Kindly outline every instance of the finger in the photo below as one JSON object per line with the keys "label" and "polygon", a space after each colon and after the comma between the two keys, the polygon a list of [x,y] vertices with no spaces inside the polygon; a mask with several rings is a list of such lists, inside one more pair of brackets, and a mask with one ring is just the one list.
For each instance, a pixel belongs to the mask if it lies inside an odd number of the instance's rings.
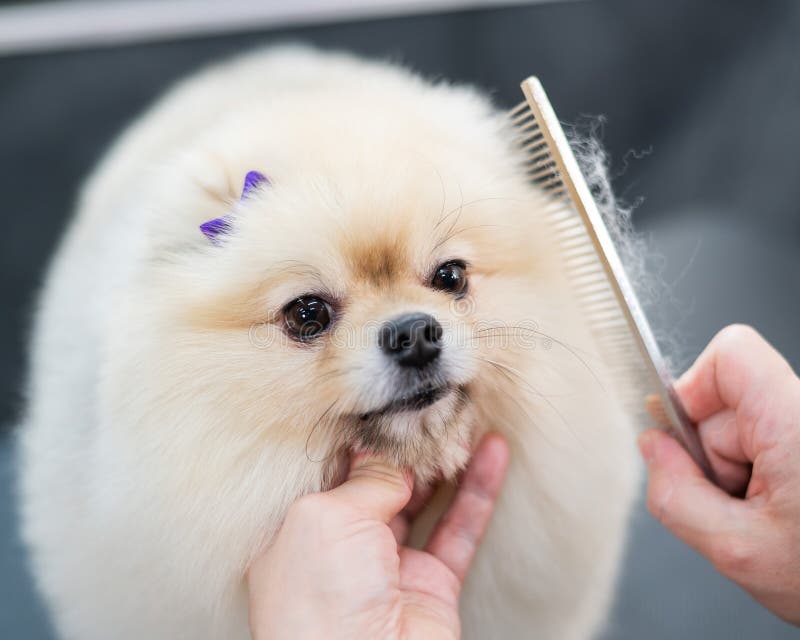
{"label": "finger", "polygon": [[412,524],[414,520],[419,513],[426,505],[436,487],[432,484],[425,485],[420,487],[415,483],[411,497],[405,507],[389,522],[389,526],[392,530],[398,543],[405,544],[410,533]]}
{"label": "finger", "polygon": [[358,454],[353,459],[347,479],[344,483],[328,492],[328,496],[358,510],[365,517],[389,523],[403,508],[409,501],[412,491],[413,479],[410,473],[396,468],[379,459],[367,454]]}
{"label": "finger", "polygon": [[715,551],[714,544],[720,537],[731,536],[745,528],[751,512],[745,502],[733,498],[707,480],[703,473],[680,444],[670,436],[658,430],[653,429],[645,432],[639,437],[639,445],[648,467],[647,505],[652,515],[674,534],[701,554],[713,559]]}
{"label": "finger", "polygon": [[406,518],[402,512],[392,518],[388,523],[388,525],[392,532],[397,543],[401,545],[404,544],[407,539],[410,532],[410,521]]}
{"label": "finger", "polygon": [[752,467],[741,446],[736,414],[732,409],[726,409],[715,414],[698,424],[698,431],[701,442],[715,474],[719,486],[731,495],[743,496],[749,481]]}
{"label": "finger", "polygon": [[674,385],[690,417],[694,422],[698,422],[725,408],[737,410],[745,400],[751,400],[754,395],[763,391],[769,391],[771,386],[792,374],[791,368],[778,352],[753,328],[742,325],[731,325],[718,333],[694,363]]}
{"label": "finger", "polygon": [[410,521],[414,520],[420,512],[427,504],[437,486],[436,484],[431,483],[419,487],[415,485],[411,498],[401,513]]}
{"label": "finger", "polygon": [[425,549],[445,564],[461,582],[464,578],[487,527],[508,466],[509,450],[506,440],[497,434],[488,434],[481,442],[476,450],[458,489],[452,504],[435,528]]}

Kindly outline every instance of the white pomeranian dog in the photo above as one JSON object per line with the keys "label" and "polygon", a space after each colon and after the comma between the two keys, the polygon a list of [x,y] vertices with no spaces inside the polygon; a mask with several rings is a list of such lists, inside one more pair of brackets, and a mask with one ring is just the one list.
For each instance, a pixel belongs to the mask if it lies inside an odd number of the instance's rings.
{"label": "white pomeranian dog", "polygon": [[113,147],[83,191],[78,211],[48,275],[33,331],[29,400],[21,434],[20,484],[23,531],[37,580],[61,638],[78,640],[245,639],[249,637],[244,576],[251,559],[268,543],[294,499],[340,482],[351,450],[369,449],[415,471],[417,483],[445,481],[415,533],[418,540],[446,505],[446,486],[464,467],[473,444],[490,429],[511,441],[511,467],[490,527],[460,598],[463,634],[468,639],[587,639],[601,627],[612,597],[630,509],[639,481],[632,420],[609,385],[595,345],[562,274],[559,253],[542,218],[543,196],[527,182],[507,118],[474,88],[429,82],[398,66],[294,47],[257,52],[211,68],[183,82],[131,127]]}

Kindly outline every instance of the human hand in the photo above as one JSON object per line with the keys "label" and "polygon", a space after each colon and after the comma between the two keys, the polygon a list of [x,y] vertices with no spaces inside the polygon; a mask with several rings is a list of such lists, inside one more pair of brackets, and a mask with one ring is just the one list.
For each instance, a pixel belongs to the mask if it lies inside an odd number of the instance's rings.
{"label": "human hand", "polygon": [[690,417],[698,426],[700,438],[722,489],[713,486],[679,444],[663,432],[651,429],[640,436],[639,445],[649,470],[648,506],[652,514],[678,537],[709,559],[722,574],[734,581],[775,614],[796,625],[800,625],[800,381],[786,361],[757,332],[747,326],[733,325],[721,331],[676,384],[676,389]]}
{"label": "human hand", "polygon": [[461,586],[490,518],[508,463],[508,445],[499,435],[486,436],[476,450],[457,491],[452,505],[439,522],[423,551],[403,546],[413,518],[424,502],[417,495],[412,499],[412,477],[376,459],[362,455],[354,457],[347,481],[331,491],[304,496],[294,503],[269,549],[252,564],[248,573],[251,630],[254,640],[362,638],[440,640],[460,637],[458,599]]}

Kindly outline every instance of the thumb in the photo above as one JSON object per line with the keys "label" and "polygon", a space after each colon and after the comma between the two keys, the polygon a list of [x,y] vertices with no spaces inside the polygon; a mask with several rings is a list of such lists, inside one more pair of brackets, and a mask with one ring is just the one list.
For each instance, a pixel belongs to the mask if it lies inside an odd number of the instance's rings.
{"label": "thumb", "polygon": [[371,455],[362,453],[354,456],[347,479],[343,484],[328,492],[329,496],[359,511],[365,517],[387,523],[404,508],[410,499],[413,486],[413,479],[410,473],[402,471]]}
{"label": "thumb", "polygon": [[675,535],[697,551],[713,561],[718,546],[717,541],[734,536],[749,520],[749,510],[745,503],[732,497],[708,481],[703,473],[680,444],[666,433],[651,428],[639,437],[639,446],[648,468],[647,504],[651,514]]}

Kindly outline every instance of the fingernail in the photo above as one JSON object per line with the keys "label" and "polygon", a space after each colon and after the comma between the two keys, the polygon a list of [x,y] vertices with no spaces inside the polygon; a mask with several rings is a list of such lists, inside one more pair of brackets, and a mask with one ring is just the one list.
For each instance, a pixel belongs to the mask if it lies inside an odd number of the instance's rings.
{"label": "fingernail", "polygon": [[654,450],[654,444],[652,436],[649,432],[645,432],[639,436],[637,442],[642,457],[647,464],[650,464],[653,460],[655,451]]}

